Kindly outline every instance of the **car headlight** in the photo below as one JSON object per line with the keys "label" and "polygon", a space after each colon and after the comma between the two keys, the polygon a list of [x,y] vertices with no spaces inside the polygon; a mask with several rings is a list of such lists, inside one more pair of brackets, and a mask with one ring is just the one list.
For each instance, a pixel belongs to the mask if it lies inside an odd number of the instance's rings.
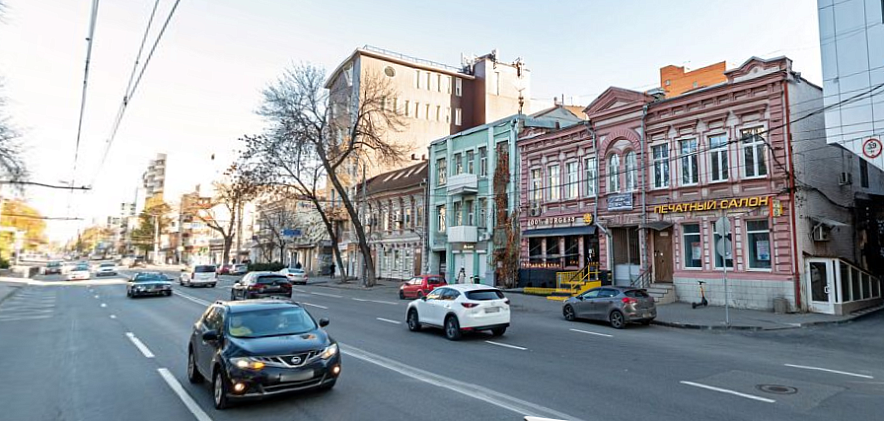
{"label": "car headlight", "polygon": [[229,361],[238,368],[243,369],[260,370],[265,367],[265,363],[257,360],[251,357],[237,357],[233,358],[230,358]]}
{"label": "car headlight", "polygon": [[338,346],[335,342],[324,349],[320,356],[323,359],[328,359],[332,357],[338,353]]}

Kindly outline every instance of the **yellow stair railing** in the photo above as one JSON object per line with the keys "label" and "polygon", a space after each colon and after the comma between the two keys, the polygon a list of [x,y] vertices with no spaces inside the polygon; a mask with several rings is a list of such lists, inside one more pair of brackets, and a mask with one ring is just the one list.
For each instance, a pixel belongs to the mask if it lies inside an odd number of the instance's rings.
{"label": "yellow stair railing", "polygon": [[570,297],[578,295],[590,289],[601,286],[601,282],[599,278],[599,266],[598,262],[591,262],[579,271],[565,271],[556,273],[556,277],[557,287],[555,292],[546,298],[552,300],[563,301]]}

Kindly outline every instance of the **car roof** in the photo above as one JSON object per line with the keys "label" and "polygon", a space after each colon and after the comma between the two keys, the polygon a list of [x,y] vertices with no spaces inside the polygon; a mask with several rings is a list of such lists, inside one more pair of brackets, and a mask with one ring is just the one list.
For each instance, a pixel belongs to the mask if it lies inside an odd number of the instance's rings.
{"label": "car roof", "polygon": [[231,313],[240,313],[258,310],[294,308],[304,308],[300,305],[293,301],[277,299],[259,299],[257,300],[233,301],[220,301],[217,303],[227,307]]}
{"label": "car roof", "polygon": [[258,272],[253,272],[249,273],[255,276],[283,276],[278,273],[279,272],[265,271],[262,271]]}
{"label": "car roof", "polygon": [[497,288],[485,285],[479,284],[449,284],[443,288],[448,288],[466,292],[466,291],[485,290],[498,290]]}

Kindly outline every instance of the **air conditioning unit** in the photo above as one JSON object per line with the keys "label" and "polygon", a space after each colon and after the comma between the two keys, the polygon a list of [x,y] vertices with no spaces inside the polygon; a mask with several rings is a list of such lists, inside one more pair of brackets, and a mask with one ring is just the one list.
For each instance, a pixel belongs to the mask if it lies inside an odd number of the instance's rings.
{"label": "air conditioning unit", "polygon": [[852,184],[852,173],[845,172],[841,172],[839,178],[839,185],[848,185]]}
{"label": "air conditioning unit", "polygon": [[819,241],[817,242],[825,241],[829,241],[828,231],[827,227],[822,224],[817,224],[813,229],[812,233],[812,237],[813,241]]}

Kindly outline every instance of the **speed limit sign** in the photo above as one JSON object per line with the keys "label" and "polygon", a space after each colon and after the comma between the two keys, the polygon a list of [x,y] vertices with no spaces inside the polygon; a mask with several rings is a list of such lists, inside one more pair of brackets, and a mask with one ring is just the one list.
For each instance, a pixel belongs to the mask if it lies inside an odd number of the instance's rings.
{"label": "speed limit sign", "polygon": [[867,158],[872,159],[877,158],[882,152],[882,143],[880,139],[874,138],[869,138],[864,142],[863,147],[863,153]]}

